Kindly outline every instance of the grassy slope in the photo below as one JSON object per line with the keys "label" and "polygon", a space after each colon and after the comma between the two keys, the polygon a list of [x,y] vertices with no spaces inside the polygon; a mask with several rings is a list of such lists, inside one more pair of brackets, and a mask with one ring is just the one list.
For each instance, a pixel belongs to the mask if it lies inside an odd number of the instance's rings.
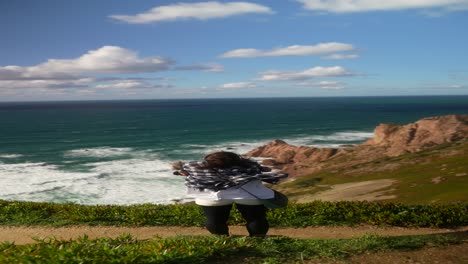
{"label": "grassy slope", "polygon": [[[390,187],[389,193],[398,196],[391,201],[415,204],[422,204],[434,202],[468,202],[468,141],[452,144],[446,144],[417,153],[403,155],[398,157],[389,157],[349,167],[343,167],[339,169],[324,169],[318,172],[304,176],[299,179],[285,184],[280,188],[294,199],[328,189],[329,185],[352,182],[381,179],[394,179],[398,182]],[[437,184],[433,184],[432,179],[440,176],[443,180]],[[345,160],[336,159],[329,161],[336,164]],[[455,176],[465,174],[465,176]]]}

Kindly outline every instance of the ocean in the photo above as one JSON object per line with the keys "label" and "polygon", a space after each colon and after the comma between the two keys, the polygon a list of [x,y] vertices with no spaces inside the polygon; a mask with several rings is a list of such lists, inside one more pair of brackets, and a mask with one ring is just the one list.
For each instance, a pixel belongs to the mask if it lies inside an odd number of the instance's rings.
{"label": "ocean", "polygon": [[16,102],[0,103],[0,199],[51,202],[71,202],[81,204],[111,204],[170,203],[176,200],[191,199],[187,196],[183,178],[173,175],[169,164],[178,160],[196,160],[213,151],[225,150],[243,153],[276,139],[282,139],[291,144],[321,147],[338,147],[344,144],[358,144],[372,137],[373,130],[379,123],[391,123],[406,124],[425,117],[450,114],[468,114],[468,96],[415,96],[411,97],[279,98],[257,99],[210,99],[64,102]]}

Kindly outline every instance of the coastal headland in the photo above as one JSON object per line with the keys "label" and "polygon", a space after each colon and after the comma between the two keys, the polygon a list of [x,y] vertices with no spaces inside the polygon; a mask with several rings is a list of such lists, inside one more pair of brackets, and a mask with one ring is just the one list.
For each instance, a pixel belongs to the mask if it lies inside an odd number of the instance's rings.
{"label": "coastal headland", "polygon": [[288,181],[277,187],[287,193],[297,202],[306,202],[314,200],[336,201],[341,200],[390,200],[406,202],[454,202],[467,200],[466,189],[468,185],[468,115],[447,115],[424,118],[413,123],[403,125],[395,124],[381,124],[374,129],[374,137],[359,145],[346,145],[339,148],[320,148],[305,146],[295,146],[281,140],[275,140],[263,146],[254,149],[245,154],[246,157],[263,158],[263,164],[290,174]]}

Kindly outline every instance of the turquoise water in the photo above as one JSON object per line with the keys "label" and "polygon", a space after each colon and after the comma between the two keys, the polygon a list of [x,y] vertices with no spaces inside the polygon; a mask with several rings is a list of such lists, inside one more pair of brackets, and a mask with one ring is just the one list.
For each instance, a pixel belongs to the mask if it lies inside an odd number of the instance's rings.
{"label": "turquoise water", "polygon": [[182,179],[171,175],[169,164],[174,161],[198,159],[215,150],[228,150],[244,153],[273,139],[283,139],[292,144],[325,147],[360,143],[371,137],[374,127],[381,123],[409,123],[424,117],[448,114],[468,114],[468,96],[440,96],[436,97],[382,97],[239,99],[124,101],[14,103],[0,103],[0,185],[4,186],[0,192],[0,199],[7,199],[63,202],[67,201],[88,204],[104,204],[165,203],[175,199],[187,199]]}

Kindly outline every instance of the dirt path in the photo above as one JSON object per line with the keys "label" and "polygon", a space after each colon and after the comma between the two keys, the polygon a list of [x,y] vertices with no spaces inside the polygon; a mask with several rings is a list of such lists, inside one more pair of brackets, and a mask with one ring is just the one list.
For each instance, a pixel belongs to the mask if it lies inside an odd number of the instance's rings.
{"label": "dirt path", "polygon": [[[82,226],[60,227],[59,228],[34,226],[28,227],[23,226],[17,227],[12,227],[0,226],[0,243],[6,241],[13,242],[18,245],[22,244],[35,243],[34,237],[40,239],[53,237],[67,240],[74,239],[87,234],[90,238],[105,237],[116,237],[123,234],[130,234],[139,239],[150,239],[156,237],[168,237],[180,235],[206,235],[210,234],[204,228],[198,227],[115,227],[93,226]],[[468,226],[452,229],[416,228],[404,228],[396,227],[380,228],[373,226],[343,227],[331,227],[286,228],[271,228],[268,234],[270,236],[286,236],[296,238],[325,238],[325,239],[358,237],[367,234],[375,234],[383,236],[390,236],[413,235],[432,234],[457,233],[468,232]],[[232,235],[237,235],[246,236],[247,233],[244,226],[231,226],[230,231]]]}
{"label": "dirt path", "polygon": [[331,185],[329,190],[319,192],[306,198],[301,199],[300,202],[310,202],[315,200],[330,201],[338,201],[342,200],[353,201],[374,201],[397,198],[395,195],[390,195],[387,193],[391,190],[387,189],[394,184],[397,180],[389,179],[379,179],[381,180],[376,180],[357,182],[345,183],[341,184]]}

